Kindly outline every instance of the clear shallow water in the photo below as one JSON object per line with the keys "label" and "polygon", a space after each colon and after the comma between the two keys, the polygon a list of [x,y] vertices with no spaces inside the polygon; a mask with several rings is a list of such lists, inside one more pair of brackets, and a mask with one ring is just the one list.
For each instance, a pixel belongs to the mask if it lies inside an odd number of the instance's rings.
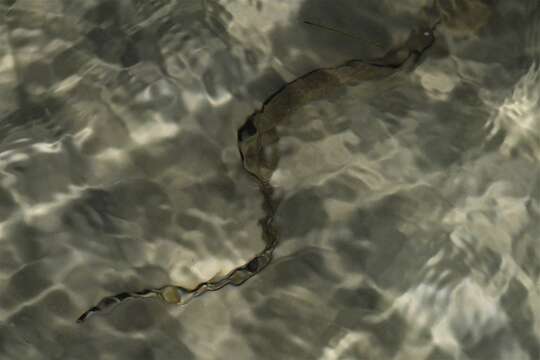
{"label": "clear shallow water", "polygon": [[[237,147],[237,128],[280,86],[312,69],[337,65],[350,58],[373,58],[402,43],[421,18],[422,8],[432,2],[414,1],[391,2],[259,1],[28,1],[4,2],[0,27],[0,170],[0,358],[13,359],[222,359],[539,359],[538,236],[539,87],[540,7],[537,1],[437,3],[444,19],[436,31],[437,41],[413,72],[399,71],[329,94],[326,99],[310,103],[277,126],[279,161],[270,181],[281,200],[274,219],[281,236],[273,264],[239,288],[230,287],[203,297],[182,308],[151,301],[130,301],[110,313],[77,326],[75,318],[106,295],[172,283],[191,286],[244,263],[264,247],[258,220],[264,216],[259,189],[243,169]],[[301,20],[319,21],[369,39],[364,42],[305,26]]]}

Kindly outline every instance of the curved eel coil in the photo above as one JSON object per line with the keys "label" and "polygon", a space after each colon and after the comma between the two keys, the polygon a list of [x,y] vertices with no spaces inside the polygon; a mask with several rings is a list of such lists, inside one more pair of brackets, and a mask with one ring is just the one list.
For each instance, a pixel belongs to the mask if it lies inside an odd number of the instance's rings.
{"label": "curved eel coil", "polygon": [[[263,250],[242,266],[236,268],[220,279],[203,282],[192,289],[171,285],[134,292],[126,292],[106,297],[79,317],[76,322],[82,323],[94,314],[106,311],[127,300],[143,298],[157,298],[169,304],[185,305],[193,299],[211,291],[216,291],[228,285],[239,286],[269,265],[278,242],[276,231],[273,225],[276,203],[272,197],[272,186],[268,183],[274,167],[265,159],[261,137],[267,137],[274,131],[277,123],[301,106],[318,98],[324,97],[330,90],[360,81],[372,70],[379,68],[390,72],[402,69],[407,64],[416,65],[424,52],[432,46],[435,40],[434,31],[439,21],[432,25],[421,27],[412,32],[403,46],[389,51],[382,58],[370,61],[353,59],[340,66],[314,70],[286,84],[266,100],[261,109],[252,114],[238,132],[238,145],[244,169],[255,178],[264,197],[265,216],[260,222],[266,246]],[[315,24],[307,22],[310,26]]]}

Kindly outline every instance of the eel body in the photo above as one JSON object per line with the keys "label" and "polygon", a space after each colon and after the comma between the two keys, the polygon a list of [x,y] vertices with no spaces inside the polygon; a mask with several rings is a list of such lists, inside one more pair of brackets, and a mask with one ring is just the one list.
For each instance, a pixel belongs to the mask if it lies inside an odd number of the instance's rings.
{"label": "eel body", "polygon": [[232,270],[222,278],[201,283],[194,288],[190,289],[175,285],[171,285],[134,292],[126,292],[106,297],[81,315],[76,321],[80,324],[96,313],[108,311],[118,304],[130,299],[149,298],[156,298],[170,304],[185,305],[195,298],[212,291],[216,291],[228,285],[239,286],[261,271],[271,263],[273,251],[277,245],[278,237],[273,224],[273,220],[277,203],[273,199],[271,186],[269,180],[276,166],[263,151],[265,144],[277,142],[276,125],[305,104],[325,98],[327,94],[340,88],[378,77],[382,73],[390,74],[406,67],[414,67],[425,51],[431,47],[435,41],[434,32],[436,25],[421,28],[411,32],[407,40],[401,47],[389,51],[381,58],[369,61],[354,59],[336,67],[316,69],[297,78],[281,87],[264,102],[262,107],[249,116],[244,124],[238,131],[238,146],[244,169],[255,178],[263,197],[265,216],[260,222],[265,245],[264,249],[243,265]]}

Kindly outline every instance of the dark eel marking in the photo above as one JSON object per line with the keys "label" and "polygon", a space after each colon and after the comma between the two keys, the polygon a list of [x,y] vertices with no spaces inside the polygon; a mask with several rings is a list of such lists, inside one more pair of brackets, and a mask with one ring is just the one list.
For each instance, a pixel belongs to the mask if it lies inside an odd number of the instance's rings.
{"label": "dark eel marking", "polygon": [[239,129],[237,135],[238,146],[244,170],[255,178],[263,197],[263,207],[266,215],[260,222],[263,240],[266,244],[263,250],[246,263],[232,270],[222,278],[203,282],[192,289],[171,285],[134,292],[124,292],[103,298],[99,303],[85,312],[77,319],[77,323],[82,323],[94,314],[111,310],[115,305],[131,299],[148,298],[157,298],[169,304],[185,305],[193,299],[211,291],[216,291],[228,285],[239,286],[261,271],[269,265],[278,242],[277,232],[273,224],[277,201],[273,197],[273,189],[269,182],[276,164],[262,151],[264,145],[279,141],[274,127],[277,123],[308,102],[323,98],[328,92],[340,87],[357,83],[370,77],[373,70],[377,68],[388,69],[391,73],[409,63],[413,66],[417,64],[424,52],[432,46],[435,40],[434,31],[439,22],[431,26],[425,26],[411,32],[407,40],[401,47],[388,51],[381,59],[369,60],[354,59],[336,67],[316,69],[307,73],[284,85],[269,97],[260,109],[254,112]]}

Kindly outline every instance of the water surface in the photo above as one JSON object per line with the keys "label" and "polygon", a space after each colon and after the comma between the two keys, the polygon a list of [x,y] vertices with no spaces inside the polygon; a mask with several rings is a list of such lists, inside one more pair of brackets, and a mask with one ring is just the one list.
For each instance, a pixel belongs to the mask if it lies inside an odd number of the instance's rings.
{"label": "water surface", "polygon": [[[0,359],[390,359],[401,360],[538,359],[540,315],[539,277],[540,155],[540,5],[537,0],[506,1],[468,0],[460,2],[433,1],[213,0],[104,1],[20,0],[0,2]],[[277,88],[315,68],[335,66],[349,59],[373,59],[400,45],[420,22],[441,19],[435,44],[412,71],[397,71],[343,88],[306,105],[275,126],[279,140],[271,150],[279,156],[269,181],[279,202],[274,219],[280,237],[273,263],[240,287],[228,287],[178,308],[155,301],[129,301],[109,314],[75,325],[78,315],[106,295],[175,283],[189,288],[243,264],[265,246],[259,220],[266,215],[257,183],[242,167],[236,132]],[[357,35],[357,39],[305,25],[304,20],[318,22]]]}

